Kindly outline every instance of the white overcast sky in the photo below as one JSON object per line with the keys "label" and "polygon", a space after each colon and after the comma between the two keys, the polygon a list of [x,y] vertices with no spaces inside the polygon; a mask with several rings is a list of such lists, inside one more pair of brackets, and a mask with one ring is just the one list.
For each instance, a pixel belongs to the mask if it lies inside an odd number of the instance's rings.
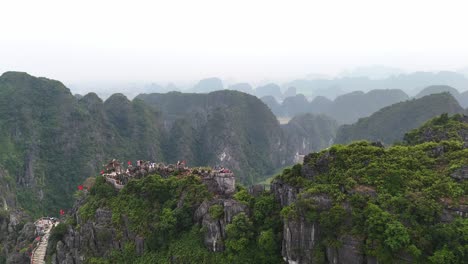
{"label": "white overcast sky", "polygon": [[26,71],[32,74],[61,80],[66,83],[84,81],[187,81],[216,76],[228,79],[255,81],[267,79],[285,79],[304,76],[311,73],[334,74],[353,67],[377,64],[402,68],[409,71],[420,70],[454,70],[468,66],[468,1],[440,0],[318,0],[301,1],[247,0],[187,0],[144,1],[68,0],[0,0],[0,72],[11,70]]}

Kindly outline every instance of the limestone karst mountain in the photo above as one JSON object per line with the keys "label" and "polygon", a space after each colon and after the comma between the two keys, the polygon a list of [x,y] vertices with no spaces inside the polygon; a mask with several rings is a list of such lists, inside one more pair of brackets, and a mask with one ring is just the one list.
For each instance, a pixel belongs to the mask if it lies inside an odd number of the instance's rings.
{"label": "limestone karst mountain", "polygon": [[285,147],[286,137],[275,117],[268,108],[257,97],[234,91],[222,91],[206,94],[184,94],[176,92],[164,94],[141,95],[131,101],[121,94],[114,94],[103,102],[94,92],[77,98],[60,82],[44,78],[36,78],[25,73],[7,72],[0,77],[0,162],[8,170],[18,186],[18,202],[34,215],[46,212],[58,212],[59,208],[69,207],[76,187],[85,178],[98,173],[106,157],[111,156],[124,160],[132,160],[139,158],[171,162],[186,160],[191,165],[219,165],[228,167],[238,172],[239,181],[248,184],[258,181],[278,168],[292,163],[295,151],[290,153]]}
{"label": "limestone karst mountain", "polygon": [[284,137],[276,119],[269,109],[259,100],[253,96],[235,91],[217,91],[206,95],[179,93],[157,94],[142,94],[137,97],[161,113],[161,117],[164,121],[168,137],[165,146],[168,162],[175,162],[179,159],[185,159],[194,165],[223,165],[243,174],[239,175],[242,182],[250,183],[263,174],[272,173],[271,169],[287,163],[285,162]]}
{"label": "limestone karst mountain", "polygon": [[285,98],[281,105],[279,104],[270,97],[262,97],[262,99],[278,117],[294,117],[295,115],[307,113],[320,114],[324,114],[329,116],[336,120],[341,124],[349,124],[355,122],[360,118],[368,116],[380,109],[389,105],[409,99],[409,97],[401,90],[384,89],[380,90],[372,90],[366,93],[359,91],[344,94],[339,96],[332,101],[325,97],[319,96],[310,101],[302,94],[291,97]]}
{"label": "limestone karst mountain", "polygon": [[461,92],[461,93],[456,89],[450,86],[444,85],[432,85],[434,86],[429,86],[419,92],[419,93],[414,97],[419,98],[426,95],[439,93],[444,92],[448,92],[455,98],[456,98],[459,103],[463,108],[468,107],[468,91]]}
{"label": "limestone karst mountain", "polygon": [[424,124],[420,127],[416,129],[412,130],[405,134],[404,139],[404,143],[412,145],[420,144],[426,142],[438,142],[452,140],[459,141],[463,142],[468,147],[468,115],[458,114],[449,117],[447,113],[440,116],[432,119]]}
{"label": "limestone karst mountain", "polygon": [[336,121],[326,116],[322,115],[302,114],[304,115],[299,115],[290,120],[287,124],[283,125],[287,139],[286,147],[290,150],[287,152],[297,153],[295,154],[304,155],[312,152],[316,152],[326,148],[332,145],[338,128],[338,125]]}
{"label": "limestone karst mountain", "polygon": [[308,97],[323,96],[333,99],[340,95],[353,91],[368,91],[376,89],[397,89],[402,90],[409,95],[413,96],[426,87],[433,85],[447,85],[455,88],[460,91],[465,91],[468,87],[468,78],[462,74],[448,71],[443,71],[439,72],[416,72],[391,76],[383,79],[372,79],[365,77],[346,77],[331,79],[320,78],[311,80],[303,79],[294,80],[283,85],[286,87],[295,86],[298,93],[302,93]]}
{"label": "limestone karst mountain", "polygon": [[358,140],[380,141],[386,144],[391,144],[402,140],[405,133],[421,125],[428,120],[443,113],[453,114],[460,113],[464,111],[453,96],[448,93],[432,94],[418,99],[414,99],[394,104],[380,110],[366,118],[359,119],[359,121],[351,125],[344,125],[339,128],[336,138],[335,143],[344,144]]}
{"label": "limestone karst mountain", "polygon": [[255,89],[255,95],[259,98],[266,96],[272,96],[276,98],[276,99],[280,99],[282,98],[282,94],[280,86],[274,83],[270,83],[265,85],[260,86]]}
{"label": "limestone karst mountain", "polygon": [[250,94],[254,94],[255,93],[253,87],[248,83],[238,83],[231,85],[227,88],[230,90],[234,90]]}
{"label": "limestone karst mountain", "polygon": [[[212,168],[176,168],[169,173],[158,173],[164,176],[146,174],[128,182],[122,189],[116,189],[106,182],[108,173],[98,177],[90,190],[81,192],[67,224],[55,232],[62,237],[50,244],[49,258],[59,264],[80,261],[112,263],[163,263],[174,260],[184,263],[294,263],[302,264],[313,263],[423,263],[464,263],[468,210],[465,184],[468,174],[466,162],[468,155],[466,145],[459,135],[465,135],[467,117],[459,115],[450,118],[445,113],[408,134],[414,142],[388,147],[376,142],[355,142],[347,146],[336,145],[322,151],[308,154],[302,163],[286,169],[273,180],[270,191],[258,185],[247,189],[241,186],[235,188],[233,180],[224,181],[225,175]],[[314,118],[310,114],[301,118]]]}
{"label": "limestone karst mountain", "polygon": [[284,114],[284,110],[281,105],[273,96],[263,96],[265,97],[261,97],[262,102],[266,104],[275,115],[275,116],[280,117],[286,116]]}
{"label": "limestone karst mountain", "polygon": [[0,263],[28,263],[30,250],[27,246],[32,242],[35,237],[34,230],[34,226],[31,222],[32,219],[22,210],[17,202],[16,191],[16,184],[14,178],[10,176],[6,170],[5,171],[0,164]]}
{"label": "limestone karst mountain", "polygon": [[214,77],[213,78],[209,78],[201,80],[195,85],[194,86],[191,90],[192,91],[196,93],[207,93],[224,89],[223,83],[221,79]]}
{"label": "limestone karst mountain", "polygon": [[460,94],[458,90],[454,88],[447,85],[431,85],[433,86],[429,86],[421,90],[415,97],[416,98],[420,98],[428,95],[446,92],[450,93],[454,98],[458,98],[458,97]]}

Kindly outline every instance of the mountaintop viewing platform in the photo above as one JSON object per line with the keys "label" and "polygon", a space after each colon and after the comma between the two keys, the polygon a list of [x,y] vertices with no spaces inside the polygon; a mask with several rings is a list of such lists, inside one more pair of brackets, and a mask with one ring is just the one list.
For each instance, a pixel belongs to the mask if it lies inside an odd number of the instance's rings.
{"label": "mountaintop viewing platform", "polygon": [[105,177],[106,181],[112,184],[116,189],[120,190],[132,179],[139,179],[152,174],[157,174],[165,178],[174,175],[181,177],[191,175],[199,175],[202,180],[208,187],[208,189],[215,193],[227,195],[234,193],[235,189],[235,177],[232,171],[223,167],[217,167],[213,168],[209,167],[187,167],[184,161],[173,164],[156,163],[148,161],[138,160],[134,166],[131,161],[127,161],[127,165],[126,169],[118,160],[114,159],[104,166],[104,170],[101,171],[101,175]]}

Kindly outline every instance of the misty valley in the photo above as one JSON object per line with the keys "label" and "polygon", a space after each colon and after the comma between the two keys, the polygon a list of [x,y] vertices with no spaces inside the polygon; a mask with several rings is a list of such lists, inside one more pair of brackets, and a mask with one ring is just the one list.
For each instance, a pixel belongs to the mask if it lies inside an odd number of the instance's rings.
{"label": "misty valley", "polygon": [[[353,90],[356,79],[337,79],[324,82],[298,80],[281,85],[271,84],[252,88],[247,82],[225,87],[219,78],[204,79],[190,89],[173,91],[153,85],[137,95],[111,94],[104,100],[95,93],[75,94],[61,82],[20,72],[4,72],[0,80],[0,263],[50,263],[63,264],[100,263],[322,263],[466,263],[468,228],[468,101],[467,92],[450,86],[468,87],[468,80],[454,73],[445,75],[460,77],[433,83],[441,74],[408,74],[403,81],[367,80],[375,89],[347,91],[329,90],[338,83]],[[380,88],[384,82],[391,88]]]}

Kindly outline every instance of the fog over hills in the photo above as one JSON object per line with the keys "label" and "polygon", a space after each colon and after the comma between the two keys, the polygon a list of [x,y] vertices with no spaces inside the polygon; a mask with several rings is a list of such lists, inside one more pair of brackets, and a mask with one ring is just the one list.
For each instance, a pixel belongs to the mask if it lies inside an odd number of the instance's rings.
{"label": "fog over hills", "polygon": [[180,91],[200,93],[206,93],[214,91],[227,89],[239,91],[255,95],[260,98],[266,96],[272,96],[281,101],[288,97],[303,93],[309,100],[320,95],[332,100],[341,95],[354,91],[368,91],[378,89],[401,89],[410,96],[415,96],[426,87],[434,85],[446,85],[454,88],[461,92],[468,90],[468,77],[462,73],[464,71],[454,72],[447,71],[435,72],[417,72],[407,73],[396,68],[381,66],[370,66],[368,67],[359,67],[353,70],[346,71],[334,77],[327,77],[316,74],[303,78],[295,79],[285,82],[270,82],[260,85],[254,85],[244,81],[229,83],[219,77],[211,77],[190,83],[186,82],[178,83],[176,79],[170,84],[158,83],[156,80],[152,82],[117,82],[113,81],[105,82],[91,82],[73,83],[69,85],[73,93],[83,94],[94,92],[104,99],[116,92],[121,92],[131,99],[141,93],[162,93],[172,91]]}
{"label": "fog over hills", "polygon": [[354,69],[342,71],[337,77],[346,77],[350,78],[361,77],[366,77],[372,80],[385,79],[391,77],[400,75],[405,73],[405,70],[393,67],[389,67],[381,65],[373,65],[367,66],[358,67]]}
{"label": "fog over hills", "polygon": [[356,91],[339,96],[333,101],[321,96],[316,97],[313,101],[308,101],[304,95],[300,94],[293,97],[288,97],[280,104],[272,97],[263,97],[260,99],[271,108],[273,113],[279,117],[292,117],[296,115],[305,113],[324,114],[333,118],[341,124],[349,124],[355,122],[358,118],[365,117],[386,106],[409,99],[408,95],[401,90],[395,89],[386,89],[384,90],[372,90],[366,93],[360,91]]}
{"label": "fog over hills", "polygon": [[77,1],[43,0],[13,0],[1,2],[0,65],[0,264],[435,264],[468,264],[468,33],[468,0],[361,0],[357,1],[185,0],[83,0]]}

